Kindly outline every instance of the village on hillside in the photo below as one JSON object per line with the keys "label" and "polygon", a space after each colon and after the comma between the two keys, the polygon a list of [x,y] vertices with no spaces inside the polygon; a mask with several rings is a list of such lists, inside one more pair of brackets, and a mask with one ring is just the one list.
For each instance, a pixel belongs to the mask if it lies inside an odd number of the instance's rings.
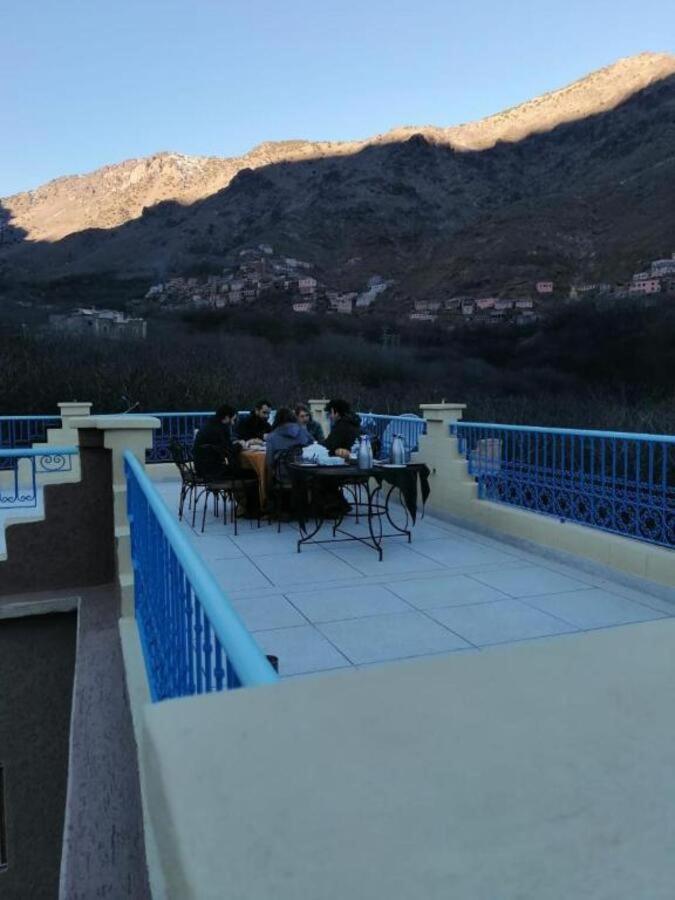
{"label": "village on hillside", "polygon": [[[332,289],[315,277],[315,265],[295,258],[276,256],[270,244],[260,244],[256,247],[242,250],[234,264],[224,267],[221,275],[212,274],[204,277],[176,276],[150,286],[143,299],[131,302],[132,316],[117,311],[93,308],[78,308],[69,313],[50,316],[50,328],[64,332],[112,338],[145,338],[147,331],[145,316],[162,311],[217,310],[254,304],[276,297],[288,301],[289,310],[296,314],[352,315],[366,312],[379,299],[386,302],[385,292],[394,282],[379,275],[372,275],[360,291],[346,292]],[[528,295],[513,297],[461,295],[438,299],[408,299],[403,309],[398,303],[394,318],[412,323],[434,323],[441,320],[451,330],[458,325],[498,325],[504,323],[520,326],[536,323],[550,306],[546,301],[570,303],[594,297],[613,298],[644,298],[645,303],[655,303],[659,295],[675,295],[675,251],[671,257],[652,261],[647,268],[634,274],[628,283],[579,282],[561,290],[552,279],[542,279],[535,282]]]}

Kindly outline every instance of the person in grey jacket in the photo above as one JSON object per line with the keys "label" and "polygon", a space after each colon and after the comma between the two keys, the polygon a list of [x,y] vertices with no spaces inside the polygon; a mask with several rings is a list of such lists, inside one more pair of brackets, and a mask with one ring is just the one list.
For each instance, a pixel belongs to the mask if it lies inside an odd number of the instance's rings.
{"label": "person in grey jacket", "polygon": [[314,443],[306,428],[299,424],[293,411],[286,407],[281,407],[276,414],[273,430],[269,433],[266,443],[266,462],[270,475],[284,481],[286,477],[285,465],[278,465],[279,456],[286,451],[297,448],[299,453],[304,446]]}
{"label": "person in grey jacket", "polygon": [[320,423],[315,421],[312,417],[311,412],[307,405],[298,403],[295,407],[295,413],[299,424],[305,427],[310,436],[315,442],[320,443],[324,441],[324,432]]}

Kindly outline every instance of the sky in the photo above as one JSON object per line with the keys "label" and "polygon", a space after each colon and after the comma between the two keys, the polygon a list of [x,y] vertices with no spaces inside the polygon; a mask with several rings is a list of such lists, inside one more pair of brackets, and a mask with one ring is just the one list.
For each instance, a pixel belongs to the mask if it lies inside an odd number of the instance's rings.
{"label": "sky", "polygon": [[304,139],[343,140],[368,137],[399,125],[452,125],[480,118],[564,85],[619,58],[644,51],[675,52],[675,2],[671,0],[427,0],[123,0],[29,0],[5,1],[0,22],[0,197],[32,188],[58,176],[85,172],[120,160],[166,150],[192,154],[237,156],[265,140]]}

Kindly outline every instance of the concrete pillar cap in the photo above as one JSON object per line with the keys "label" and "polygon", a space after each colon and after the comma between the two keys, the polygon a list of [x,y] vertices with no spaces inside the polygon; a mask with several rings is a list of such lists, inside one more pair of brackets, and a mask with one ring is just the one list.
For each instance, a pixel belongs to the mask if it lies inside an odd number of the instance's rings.
{"label": "concrete pillar cap", "polygon": [[67,401],[69,402],[59,402],[58,405],[62,417],[85,416],[89,416],[92,405],[92,403],[90,402]]}
{"label": "concrete pillar cap", "polygon": [[107,415],[85,416],[72,420],[71,425],[75,428],[105,430],[146,430],[159,428],[161,424],[160,420],[154,416],[138,415]]}

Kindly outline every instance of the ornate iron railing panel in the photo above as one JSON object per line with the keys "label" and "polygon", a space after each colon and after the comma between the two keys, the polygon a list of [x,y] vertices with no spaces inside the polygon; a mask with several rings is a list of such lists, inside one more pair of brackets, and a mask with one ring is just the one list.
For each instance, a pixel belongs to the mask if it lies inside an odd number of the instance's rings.
{"label": "ornate iron railing panel", "polygon": [[675,436],[545,428],[461,422],[454,426],[460,452],[466,456],[470,473],[476,477],[480,498],[506,503],[558,518],[562,521],[571,521],[671,548],[675,547]]}
{"label": "ornate iron railing panel", "polygon": [[426,433],[426,420],[414,414],[392,415],[377,414],[370,412],[360,412],[362,429],[373,437],[379,438],[381,445],[381,455],[386,457],[390,454],[393,438],[397,435],[401,436],[405,444],[407,454],[417,451],[419,447],[419,436]]}
{"label": "ornate iron railing panel", "polygon": [[200,428],[205,421],[213,415],[213,411],[176,413],[154,412],[144,414],[158,418],[162,425],[153,432],[153,446],[146,453],[146,463],[159,463],[171,461],[170,444],[174,441],[184,444],[191,444],[194,439],[195,432]]}
{"label": "ornate iron railing panel", "polygon": [[134,455],[129,450],[124,454],[134,576],[135,610],[152,698],[158,700],[276,682],[278,676],[243,624],[200,557],[192,548]]}
{"label": "ornate iron railing panel", "polygon": [[72,471],[72,457],[79,452],[77,447],[54,447],[41,449],[10,449],[0,448],[0,511],[19,509],[33,509],[37,507],[39,497],[38,476]]}
{"label": "ornate iron railing panel", "polygon": [[[36,416],[0,416],[0,450],[4,450],[31,447],[33,443],[47,442],[47,429],[60,427],[61,421],[60,417],[34,415]],[[9,457],[0,457],[0,470],[10,468]]]}

